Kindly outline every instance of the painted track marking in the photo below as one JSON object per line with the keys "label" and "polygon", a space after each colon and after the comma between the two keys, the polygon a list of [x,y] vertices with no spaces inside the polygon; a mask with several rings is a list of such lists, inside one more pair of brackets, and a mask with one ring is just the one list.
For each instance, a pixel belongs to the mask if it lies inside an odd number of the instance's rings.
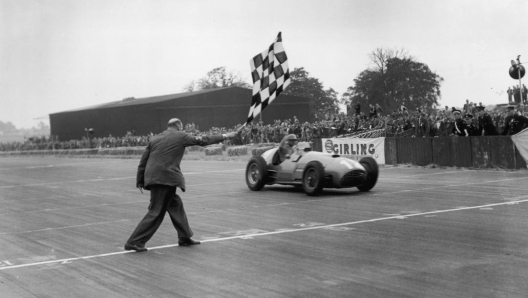
{"label": "painted track marking", "polygon": [[[528,198],[523,200],[513,201],[466,207],[462,207],[451,209],[440,210],[418,213],[377,218],[343,223],[324,225],[320,225],[295,229],[282,229],[277,231],[242,235],[210,239],[203,240],[202,243],[223,241],[237,239],[244,239],[272,235],[305,231],[322,229],[367,223],[383,221],[387,220],[407,218],[419,216],[432,215],[443,213],[494,207],[495,206],[510,205],[528,202]],[[58,263],[64,264],[73,261],[90,259],[131,253],[134,251],[120,251],[118,252],[106,253],[102,254],[54,260],[39,262],[0,267],[0,271],[5,270],[28,267]],[[172,244],[168,245],[158,246],[149,248],[149,250],[155,250],[174,247],[178,246],[178,244]]]}

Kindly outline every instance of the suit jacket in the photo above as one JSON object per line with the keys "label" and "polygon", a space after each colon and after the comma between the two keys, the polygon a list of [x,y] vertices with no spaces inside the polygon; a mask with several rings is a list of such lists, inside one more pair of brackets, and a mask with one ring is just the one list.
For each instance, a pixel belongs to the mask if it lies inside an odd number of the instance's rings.
{"label": "suit jacket", "polygon": [[489,114],[485,113],[483,116],[478,118],[479,120],[479,125],[480,133],[484,132],[484,135],[488,136],[489,135],[498,135],[498,132],[493,123],[493,120]]}
{"label": "suit jacket", "polygon": [[424,136],[429,136],[430,130],[430,124],[428,118],[422,115],[418,119],[418,125],[417,127],[419,131],[417,134],[417,136],[423,137]]}
{"label": "suit jacket", "polygon": [[461,119],[457,119],[454,123],[454,127],[452,129],[453,134],[455,134],[459,136],[468,136],[469,134],[465,121]]}
{"label": "suit jacket", "polygon": [[[508,135],[508,133],[510,130],[510,125],[513,120],[513,116],[508,115],[505,119],[504,128],[501,134],[504,135]],[[511,132],[510,133],[511,135]]]}
{"label": "suit jacket", "polygon": [[141,158],[137,173],[137,181],[136,186],[142,186],[149,191],[151,185],[159,184],[163,185],[180,187],[185,192],[185,181],[180,168],[180,163],[185,151],[185,147],[197,145],[204,146],[216,143],[223,141],[223,136],[219,135],[196,137],[183,132],[172,129],[167,130],[151,138]]}
{"label": "suit jacket", "polygon": [[444,122],[440,120],[437,120],[431,124],[430,129],[430,135],[431,137],[440,136],[444,136],[445,132],[444,133],[445,127],[445,126]]}
{"label": "suit jacket", "polygon": [[511,122],[510,123],[510,131],[511,135],[512,135],[516,134],[524,129],[528,126],[528,118],[524,116],[517,114],[516,113],[513,117],[513,121]]}
{"label": "suit jacket", "polygon": [[455,123],[449,120],[445,120],[443,121],[444,125],[444,129],[442,137],[443,136],[450,136],[452,133],[453,128]]}

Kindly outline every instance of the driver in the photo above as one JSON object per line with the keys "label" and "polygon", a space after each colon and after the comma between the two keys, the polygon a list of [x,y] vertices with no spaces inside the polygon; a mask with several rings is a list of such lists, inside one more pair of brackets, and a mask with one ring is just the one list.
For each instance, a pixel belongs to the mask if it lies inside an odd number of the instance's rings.
{"label": "driver", "polygon": [[289,134],[284,137],[281,142],[279,146],[278,152],[279,154],[279,163],[281,163],[285,160],[290,158],[291,154],[294,153],[295,150],[298,143],[298,140],[295,134]]}

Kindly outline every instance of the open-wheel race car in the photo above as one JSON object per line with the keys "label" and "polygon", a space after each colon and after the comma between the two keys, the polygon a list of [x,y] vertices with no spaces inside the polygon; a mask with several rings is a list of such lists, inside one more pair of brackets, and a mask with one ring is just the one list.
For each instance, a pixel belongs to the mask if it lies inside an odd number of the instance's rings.
{"label": "open-wheel race car", "polygon": [[301,142],[292,147],[286,157],[281,158],[281,147],[271,149],[265,152],[260,156],[253,156],[249,161],[246,168],[246,182],[249,188],[254,191],[259,191],[266,185],[278,184],[302,187],[307,195],[314,196],[320,194],[323,188],[347,188],[356,187],[361,191],[370,191],[375,185],[378,178],[379,168],[375,159],[371,157],[363,157],[359,162],[345,157],[312,151],[310,144],[306,142]]}

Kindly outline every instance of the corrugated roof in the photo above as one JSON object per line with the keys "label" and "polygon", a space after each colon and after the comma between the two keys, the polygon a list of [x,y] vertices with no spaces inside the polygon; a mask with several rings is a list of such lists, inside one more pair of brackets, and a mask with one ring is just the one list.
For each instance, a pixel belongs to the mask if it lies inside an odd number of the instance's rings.
{"label": "corrugated roof", "polygon": [[164,95],[151,97],[139,98],[126,98],[122,100],[91,106],[66,111],[58,112],[59,113],[79,111],[86,110],[99,109],[119,107],[148,104],[166,101],[175,99],[188,97],[190,96],[212,92],[223,89],[234,88],[242,88],[241,87],[231,87],[227,87],[211,89],[198,91],[178,93],[176,94]]}

